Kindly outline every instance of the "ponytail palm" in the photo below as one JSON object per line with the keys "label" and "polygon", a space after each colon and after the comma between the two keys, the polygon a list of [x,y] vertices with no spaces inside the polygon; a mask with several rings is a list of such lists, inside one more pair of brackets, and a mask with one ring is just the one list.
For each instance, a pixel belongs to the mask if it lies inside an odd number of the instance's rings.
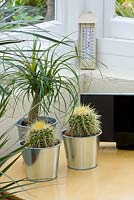
{"label": "ponytail palm", "polygon": [[[29,114],[28,115],[28,123],[32,123],[39,118],[39,112],[42,108],[47,116],[52,105],[56,109],[62,112],[71,112],[76,104],[78,99],[79,81],[77,73],[74,65],[73,64],[74,60],[79,59],[79,57],[75,45],[68,41],[64,38],[62,41],[54,43],[46,49],[42,49],[39,39],[34,40],[32,48],[28,50],[24,50],[17,47],[11,51],[11,50],[7,49],[7,53],[4,54],[3,64],[6,71],[11,78],[12,76],[13,91],[17,94],[17,98],[23,97],[23,103],[26,96],[28,100],[32,99],[32,102]],[[69,47],[70,51],[63,52],[60,48],[60,46],[63,46],[63,42],[65,46]],[[67,101],[66,97],[69,97],[69,104],[67,107]],[[61,106],[61,101],[62,103],[62,109]],[[65,108],[62,110],[63,106]]]}

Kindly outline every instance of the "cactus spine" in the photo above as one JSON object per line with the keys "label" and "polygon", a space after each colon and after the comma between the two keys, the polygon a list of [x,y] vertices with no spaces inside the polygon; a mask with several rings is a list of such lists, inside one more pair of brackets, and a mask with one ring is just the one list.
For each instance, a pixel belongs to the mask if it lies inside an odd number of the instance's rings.
{"label": "cactus spine", "polygon": [[56,145],[58,142],[58,140],[54,131],[54,128],[49,124],[45,122],[41,121],[39,121],[35,122],[35,123],[31,125],[30,130],[29,129],[25,136],[25,142],[28,147],[37,148],[41,148],[50,147]]}
{"label": "cactus spine", "polygon": [[97,135],[101,130],[101,128],[100,115],[98,115],[95,109],[90,106],[83,106],[85,105],[77,107],[76,107],[72,115],[69,120],[69,133],[71,136],[78,137],[84,137],[88,136]]}

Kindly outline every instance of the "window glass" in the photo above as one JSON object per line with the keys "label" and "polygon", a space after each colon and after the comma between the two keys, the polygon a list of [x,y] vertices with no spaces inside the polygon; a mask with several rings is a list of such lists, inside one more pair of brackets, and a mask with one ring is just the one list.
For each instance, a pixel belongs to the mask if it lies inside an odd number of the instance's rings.
{"label": "window glass", "polygon": [[37,23],[44,21],[54,20],[55,18],[55,0],[5,0],[4,2],[4,0],[0,2],[0,18],[1,26],[4,30],[4,26],[5,27],[9,29],[10,28],[24,26],[27,24],[32,23],[34,24]]}
{"label": "window glass", "polygon": [[116,15],[123,17],[127,17],[134,18],[134,0],[116,0],[115,5],[115,11]]}

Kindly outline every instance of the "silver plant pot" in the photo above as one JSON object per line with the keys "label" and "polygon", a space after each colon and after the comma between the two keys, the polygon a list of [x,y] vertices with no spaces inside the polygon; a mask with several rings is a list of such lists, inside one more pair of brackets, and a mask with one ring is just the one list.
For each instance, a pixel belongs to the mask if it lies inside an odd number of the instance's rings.
{"label": "silver plant pot", "polygon": [[67,163],[67,165],[69,168],[81,170],[95,168],[97,165],[97,159],[99,143],[99,136],[101,133],[98,134],[98,135],[86,137],[72,137],[64,135],[64,133],[65,131],[62,132],[63,140],[65,148]]}
{"label": "silver plant pot", "polygon": [[[16,122],[16,124],[18,131],[20,141],[23,141],[24,140],[24,136],[29,127],[27,126],[22,125],[22,122],[28,118],[23,118],[19,120]],[[45,121],[49,123],[53,126],[55,127],[58,121],[57,120],[57,119],[50,117],[40,116],[39,119],[43,121]]]}
{"label": "silver plant pot", "polygon": [[60,147],[60,143],[56,145],[51,147],[45,148],[34,148],[26,147],[23,153],[24,164],[25,166],[26,175],[29,180],[36,181],[47,181],[55,179],[57,176],[58,166]]}

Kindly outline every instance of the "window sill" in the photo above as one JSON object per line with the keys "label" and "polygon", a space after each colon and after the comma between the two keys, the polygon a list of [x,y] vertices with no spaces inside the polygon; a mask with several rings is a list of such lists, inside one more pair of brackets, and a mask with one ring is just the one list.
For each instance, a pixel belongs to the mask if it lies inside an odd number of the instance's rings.
{"label": "window sill", "polygon": [[109,67],[108,69],[101,69],[102,75],[104,76],[101,76],[99,71],[97,70],[92,71],[92,72],[89,70],[81,70],[80,75],[80,81],[81,93],[108,93],[106,94],[113,93],[134,93],[134,89],[133,84],[134,86],[134,80],[132,74],[131,76],[126,73],[128,72],[122,72],[115,69],[113,71],[113,69]]}

